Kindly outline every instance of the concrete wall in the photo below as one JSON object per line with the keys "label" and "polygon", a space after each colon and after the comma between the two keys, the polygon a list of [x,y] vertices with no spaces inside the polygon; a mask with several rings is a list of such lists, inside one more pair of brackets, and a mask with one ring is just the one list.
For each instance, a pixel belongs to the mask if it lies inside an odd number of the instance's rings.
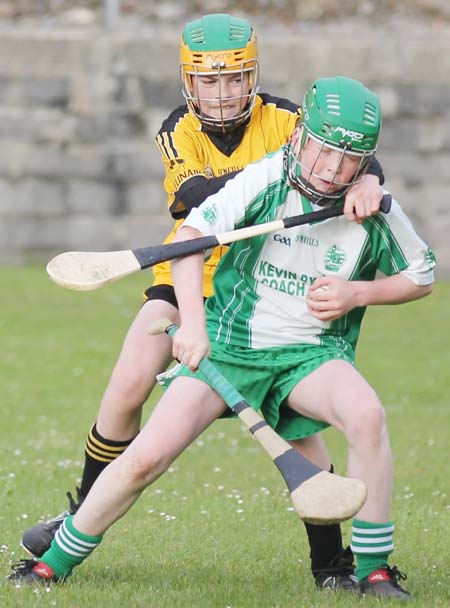
{"label": "concrete wall", "polygon": [[[5,26],[0,34],[0,263],[19,262],[34,254],[45,259],[57,252],[70,249],[108,250],[160,243],[170,224],[162,184],[162,166],[153,138],[166,114],[181,101],[178,79],[177,40],[182,25],[122,27],[111,34],[95,26],[81,28]],[[344,23],[280,25],[251,18],[259,35],[263,90],[300,101],[307,85],[319,76],[342,74],[360,79],[380,93],[384,114],[384,126],[379,154],[389,186],[438,255],[440,277],[450,277],[450,210],[448,202],[450,185],[450,25],[392,19],[376,24],[357,18]]]}

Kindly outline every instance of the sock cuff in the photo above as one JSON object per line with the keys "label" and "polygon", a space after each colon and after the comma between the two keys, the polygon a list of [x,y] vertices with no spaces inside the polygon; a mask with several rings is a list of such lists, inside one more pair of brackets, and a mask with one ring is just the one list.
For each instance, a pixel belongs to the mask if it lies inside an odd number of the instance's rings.
{"label": "sock cuff", "polygon": [[63,522],[62,527],[66,528],[68,532],[84,543],[92,545],[97,545],[103,540],[103,535],[99,535],[93,536],[83,533],[76,529],[73,523],[73,515],[69,515]]}
{"label": "sock cuff", "polygon": [[354,520],[352,526],[352,535],[351,548],[354,553],[357,554],[388,556],[394,549],[393,541],[394,525],[392,522],[378,523],[373,523],[361,520]]}
{"label": "sock cuff", "polygon": [[388,534],[388,533],[392,534],[395,529],[394,523],[390,521],[383,523],[374,522],[370,522],[363,520],[354,519],[352,523],[352,533],[358,533],[364,535]]}
{"label": "sock cuff", "polygon": [[98,432],[96,428],[96,424],[94,424],[91,429],[86,440],[85,451],[86,455],[94,461],[108,464],[123,453],[133,440],[134,437],[125,441],[116,441],[103,438]]}
{"label": "sock cuff", "polygon": [[115,440],[111,440],[103,437],[98,431],[96,427],[96,421],[92,426],[89,432],[88,441],[90,437],[91,439],[110,448],[118,447],[116,448],[124,448],[128,446],[134,440],[135,436],[129,439],[120,441]]}

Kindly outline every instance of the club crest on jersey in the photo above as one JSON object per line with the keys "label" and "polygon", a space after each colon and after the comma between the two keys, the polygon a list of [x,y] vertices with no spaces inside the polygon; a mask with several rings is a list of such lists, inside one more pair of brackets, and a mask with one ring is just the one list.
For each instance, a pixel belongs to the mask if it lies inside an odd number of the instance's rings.
{"label": "club crest on jersey", "polygon": [[217,218],[217,211],[216,206],[217,205],[213,204],[202,210],[202,216],[207,223],[211,225],[213,225],[215,222]]}
{"label": "club crest on jersey", "polygon": [[344,251],[340,249],[334,244],[331,248],[329,248],[325,255],[324,262],[325,260],[325,269],[332,272],[338,272],[343,265],[347,257]]}
{"label": "club crest on jersey", "polygon": [[428,265],[430,270],[434,268],[436,264],[436,257],[434,253],[431,249],[428,249],[426,253],[425,254],[425,261]]}
{"label": "club crest on jersey", "polygon": [[339,126],[335,128],[335,133],[340,133],[344,139],[348,139],[352,141],[360,141],[364,138],[364,134],[363,134],[359,132],[347,129]]}

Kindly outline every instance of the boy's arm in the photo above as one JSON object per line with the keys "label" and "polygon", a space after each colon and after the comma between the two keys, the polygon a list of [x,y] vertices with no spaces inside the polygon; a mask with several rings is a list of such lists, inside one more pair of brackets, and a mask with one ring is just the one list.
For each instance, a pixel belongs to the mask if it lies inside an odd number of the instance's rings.
{"label": "boy's arm", "polygon": [[[238,170],[216,177],[207,176],[205,172],[205,160],[201,156],[199,149],[198,135],[192,131],[192,127],[183,123],[183,119],[178,116],[175,111],[163,124],[155,139],[156,144],[160,151],[165,169],[164,187],[168,195],[168,204],[170,213],[174,219],[185,219],[191,209],[198,206],[209,196],[216,193],[224,186],[226,182],[237,174]],[[171,117],[176,116],[178,121]]]}
{"label": "boy's arm", "polygon": [[364,219],[379,212],[380,202],[383,195],[384,174],[381,166],[377,158],[373,156],[366,173],[359,182],[350,189],[345,196],[344,213],[349,221],[357,221],[359,224]]}
{"label": "boy's arm", "polygon": [[348,281],[340,277],[334,276],[319,277],[309,289],[307,297],[307,302],[310,313],[322,321],[332,321],[339,318],[354,308],[372,305],[395,304],[401,304],[421,298],[431,293],[434,284],[419,285],[400,273],[392,276],[369,281]]}
{"label": "boy's arm", "polygon": [[[209,341],[206,330],[206,321],[203,297],[203,271],[204,257],[203,252],[171,261],[171,269],[180,317],[180,326],[173,340],[173,357],[188,366],[192,371],[196,370],[201,359],[209,354],[210,350]],[[182,241],[204,236],[199,230],[189,227],[182,227],[178,232],[173,242]]]}
{"label": "boy's arm", "polygon": [[186,218],[189,213],[193,208],[197,207],[209,196],[218,192],[226,183],[230,179],[236,175],[239,171],[234,171],[218,177],[214,177],[208,178],[198,175],[190,178],[184,182],[181,186],[174,194],[174,201],[171,207],[171,214],[174,219]]}
{"label": "boy's arm", "polygon": [[380,163],[377,158],[373,156],[369,164],[367,171],[367,175],[372,175],[376,177],[380,185],[384,185],[385,179],[382,167]]}
{"label": "boy's arm", "polygon": [[[201,358],[209,354],[209,342],[206,330],[206,321],[202,293],[202,285],[204,254],[200,253],[172,261],[171,270],[180,313],[181,323],[174,342],[173,355],[194,371],[198,366]],[[234,229],[238,221],[245,217],[246,201],[253,199],[253,188],[259,189],[257,178],[249,179],[243,174],[255,172],[255,167],[249,166],[233,180],[229,180],[225,188],[209,198],[198,208],[193,209],[189,216],[178,231],[173,242],[177,242],[223,232]]]}

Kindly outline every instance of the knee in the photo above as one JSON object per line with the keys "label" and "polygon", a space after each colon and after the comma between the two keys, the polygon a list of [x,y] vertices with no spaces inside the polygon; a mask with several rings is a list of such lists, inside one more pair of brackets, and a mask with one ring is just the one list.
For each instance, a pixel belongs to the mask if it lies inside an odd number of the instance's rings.
{"label": "knee", "polygon": [[132,486],[137,489],[143,489],[151,483],[167,470],[171,461],[163,452],[159,452],[152,449],[147,449],[144,451],[137,449],[133,449],[129,447],[124,455],[124,460],[122,468],[122,472],[125,477]]}
{"label": "knee", "polygon": [[362,444],[366,447],[377,447],[383,443],[387,438],[387,433],[386,418],[384,410],[381,404],[376,400],[358,408],[348,429],[351,442],[355,444]]}
{"label": "knee", "polygon": [[129,404],[131,409],[140,406],[147,398],[154,385],[154,380],[151,373],[140,366],[131,367],[124,368],[118,365],[114,370],[110,382],[109,387],[116,395],[120,395],[120,401],[125,404]]}

